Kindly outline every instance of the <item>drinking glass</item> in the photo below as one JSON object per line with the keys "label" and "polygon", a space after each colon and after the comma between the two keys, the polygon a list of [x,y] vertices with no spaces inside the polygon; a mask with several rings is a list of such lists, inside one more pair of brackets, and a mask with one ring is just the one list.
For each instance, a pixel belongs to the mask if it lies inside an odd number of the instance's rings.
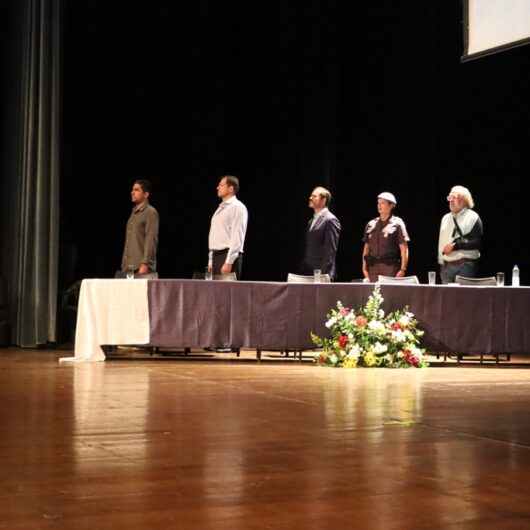
{"label": "drinking glass", "polygon": [[208,280],[212,280],[213,278],[213,273],[211,268],[207,267],[206,266],[205,273],[205,279]]}
{"label": "drinking glass", "polygon": [[428,281],[429,285],[435,285],[436,283],[436,271],[429,271],[428,274]]}
{"label": "drinking glass", "polygon": [[126,268],[126,278],[129,279],[134,279],[134,266],[132,265],[127,265]]}
{"label": "drinking glass", "polygon": [[321,270],[319,269],[314,269],[314,282],[316,283],[320,283],[321,281]]}
{"label": "drinking glass", "polygon": [[504,286],[505,280],[505,276],[504,272],[499,272],[496,274],[497,286]]}

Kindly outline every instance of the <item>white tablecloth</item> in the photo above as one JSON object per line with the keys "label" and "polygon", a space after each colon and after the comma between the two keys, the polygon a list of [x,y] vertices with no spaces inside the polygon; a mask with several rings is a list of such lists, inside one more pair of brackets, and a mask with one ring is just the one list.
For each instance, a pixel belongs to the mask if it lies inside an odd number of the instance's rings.
{"label": "white tablecloth", "polygon": [[149,318],[147,280],[140,279],[126,280],[91,279],[82,281],[80,293],[77,319],[75,345],[75,357],[63,357],[59,361],[105,361],[105,355],[100,346],[105,345],[147,344],[149,340]]}

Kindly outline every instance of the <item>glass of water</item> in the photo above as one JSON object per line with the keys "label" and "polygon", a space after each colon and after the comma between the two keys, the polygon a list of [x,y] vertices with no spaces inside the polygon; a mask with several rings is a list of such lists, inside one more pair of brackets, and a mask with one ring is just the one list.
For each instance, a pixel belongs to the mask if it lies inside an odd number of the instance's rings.
{"label": "glass of water", "polygon": [[498,272],[496,275],[497,286],[504,286],[505,280],[505,276],[504,272]]}
{"label": "glass of water", "polygon": [[205,270],[205,279],[208,280],[212,280],[213,278],[213,272],[211,268],[210,267],[206,267]]}
{"label": "glass of water", "polygon": [[129,279],[134,279],[134,266],[132,265],[127,265],[126,268],[126,278]]}
{"label": "glass of water", "polygon": [[316,283],[320,283],[321,281],[321,270],[319,269],[314,269],[314,282]]}

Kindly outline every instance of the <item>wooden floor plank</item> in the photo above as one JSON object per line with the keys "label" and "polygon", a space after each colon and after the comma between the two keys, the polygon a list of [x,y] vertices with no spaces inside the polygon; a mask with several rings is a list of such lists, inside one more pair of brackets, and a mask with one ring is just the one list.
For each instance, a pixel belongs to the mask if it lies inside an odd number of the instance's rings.
{"label": "wooden floor plank", "polygon": [[192,361],[145,359],[110,360],[103,363],[59,364],[64,351],[10,349],[0,350],[0,453],[3,457],[0,475],[0,529],[135,529],[244,530],[369,529],[530,528],[530,504],[526,486],[530,478],[530,372],[527,368],[455,367],[401,370],[317,368],[309,363],[215,363]]}

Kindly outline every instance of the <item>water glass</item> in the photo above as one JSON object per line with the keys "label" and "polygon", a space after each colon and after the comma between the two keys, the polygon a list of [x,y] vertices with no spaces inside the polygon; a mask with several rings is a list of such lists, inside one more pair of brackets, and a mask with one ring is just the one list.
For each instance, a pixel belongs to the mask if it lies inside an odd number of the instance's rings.
{"label": "water glass", "polygon": [[429,271],[428,274],[428,281],[429,285],[435,285],[436,283],[436,271]]}
{"label": "water glass", "polygon": [[320,283],[321,281],[321,270],[319,269],[314,269],[314,282],[316,283]]}
{"label": "water glass", "polygon": [[211,268],[210,267],[206,267],[205,272],[205,279],[208,280],[212,280],[213,278],[213,272]]}
{"label": "water glass", "polygon": [[505,282],[505,276],[504,272],[498,272],[496,275],[497,286],[504,286]]}
{"label": "water glass", "polygon": [[129,279],[134,279],[134,266],[132,265],[127,265],[126,268],[126,278]]}

